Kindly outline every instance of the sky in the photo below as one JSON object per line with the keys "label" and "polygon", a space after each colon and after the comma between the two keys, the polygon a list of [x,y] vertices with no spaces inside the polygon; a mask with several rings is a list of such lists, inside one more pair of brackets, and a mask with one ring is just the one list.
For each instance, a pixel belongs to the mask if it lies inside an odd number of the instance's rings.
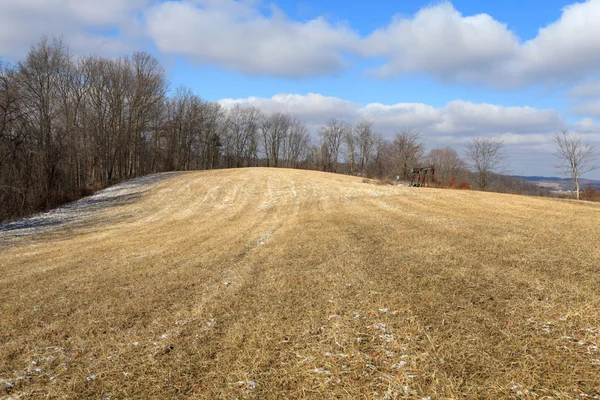
{"label": "sky", "polygon": [[[419,129],[428,149],[450,146],[461,152],[470,138],[481,135],[503,141],[513,175],[556,176],[553,136],[565,128],[600,148],[600,0],[574,1],[544,0],[459,0],[451,1],[381,0],[360,1],[324,0],[238,0],[0,0],[0,59],[17,63],[42,36],[62,36],[73,54],[96,54],[116,58],[140,50],[149,51],[164,64],[172,89],[184,84],[204,99],[230,107],[236,104],[257,106],[266,111],[292,111],[314,131],[334,116],[353,124],[364,119],[373,121],[375,130],[388,139],[401,129]],[[600,169],[585,176],[600,180]]]}

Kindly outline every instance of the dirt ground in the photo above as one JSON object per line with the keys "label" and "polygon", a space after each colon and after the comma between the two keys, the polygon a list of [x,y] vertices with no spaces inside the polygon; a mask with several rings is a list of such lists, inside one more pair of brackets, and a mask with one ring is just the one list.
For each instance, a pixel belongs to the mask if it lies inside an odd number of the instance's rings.
{"label": "dirt ground", "polygon": [[185,173],[156,177],[112,188],[66,210],[0,227],[0,398],[92,398],[363,399],[448,399],[453,398],[600,399],[600,204],[469,191],[380,186],[352,177],[308,171],[256,168]]}

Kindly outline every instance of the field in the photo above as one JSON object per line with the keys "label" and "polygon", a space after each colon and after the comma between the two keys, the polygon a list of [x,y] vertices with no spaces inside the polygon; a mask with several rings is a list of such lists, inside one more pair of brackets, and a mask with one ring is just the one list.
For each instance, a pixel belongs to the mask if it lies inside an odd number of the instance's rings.
{"label": "field", "polygon": [[0,232],[0,398],[115,398],[342,399],[445,399],[449,398],[600,399],[600,204],[467,191],[381,186],[357,178],[316,172],[261,168],[173,174],[152,177],[111,189],[54,214],[6,226]]}

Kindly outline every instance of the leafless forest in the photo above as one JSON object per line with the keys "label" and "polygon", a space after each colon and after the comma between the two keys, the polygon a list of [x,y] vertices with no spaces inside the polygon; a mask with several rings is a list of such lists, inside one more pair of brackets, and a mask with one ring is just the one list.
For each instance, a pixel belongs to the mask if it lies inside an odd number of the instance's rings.
{"label": "leafless forest", "polygon": [[164,67],[149,53],[137,52],[128,57],[115,59],[96,56],[73,57],[62,39],[44,39],[30,49],[25,59],[13,65],[0,61],[0,221],[15,218],[67,202],[119,181],[155,172],[259,166],[313,169],[383,179],[399,176],[407,180],[411,166],[423,163],[436,165],[438,184],[445,185],[461,182],[489,190],[539,194],[539,190],[533,185],[497,175],[483,186],[454,149],[434,149],[426,155],[424,139],[419,132],[400,126],[393,140],[385,140],[373,130],[373,121],[362,121],[353,126],[332,116],[328,123],[319,129],[317,137],[313,139],[307,126],[291,113],[266,113],[256,108],[235,107],[227,109],[215,102],[207,102],[184,86],[170,90]]}

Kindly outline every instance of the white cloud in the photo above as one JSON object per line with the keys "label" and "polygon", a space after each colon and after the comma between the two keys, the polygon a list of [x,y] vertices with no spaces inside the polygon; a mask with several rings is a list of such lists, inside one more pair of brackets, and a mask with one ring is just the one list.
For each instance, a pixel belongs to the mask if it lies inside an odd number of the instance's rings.
{"label": "white cloud", "polygon": [[270,17],[260,13],[254,2],[240,2],[231,0],[213,1],[191,1],[168,1],[160,3],[149,9],[145,15],[149,35],[155,42],[160,51],[165,53],[186,55],[200,63],[215,64],[249,74],[260,75],[268,75],[293,78],[313,76],[339,72],[346,67],[346,62],[342,54],[343,50],[352,50],[359,38],[357,34],[344,26],[331,24],[321,17],[305,22],[291,21],[281,12],[273,7]]}
{"label": "white cloud", "polygon": [[310,123],[320,124],[329,118],[336,117],[352,120],[356,117],[357,110],[359,106],[354,103],[334,97],[329,97],[313,93],[308,93],[307,95],[291,94],[277,94],[270,98],[251,97],[243,99],[224,99],[218,102],[225,107],[231,107],[236,104],[247,106],[255,106],[266,112],[281,112],[292,113],[304,121]]}
{"label": "white cloud", "polygon": [[313,93],[305,95],[293,94],[279,94],[269,98],[224,99],[219,102],[227,108],[237,104],[258,107],[265,111],[280,111],[292,113],[311,126],[320,126],[333,117],[340,118],[352,123],[365,119],[374,121],[376,129],[386,137],[392,137],[395,131],[408,127],[421,130],[427,137],[454,137],[458,142],[475,135],[488,135],[498,137],[505,135],[506,141],[515,142],[519,140],[534,143],[540,140],[540,135],[546,135],[564,127],[566,123],[556,110],[542,110],[529,107],[511,107],[482,103],[478,104],[460,100],[453,101],[442,107],[437,108],[423,103],[401,103],[390,105],[372,103],[365,106],[334,97],[329,97]]}
{"label": "white cloud", "polygon": [[[75,53],[121,54],[131,52],[144,40],[152,40],[157,49],[164,54],[183,55],[201,64],[211,64],[248,74],[292,79],[337,74],[344,70],[350,62],[362,59],[384,59],[383,64],[369,72],[379,77],[393,78],[406,74],[428,75],[447,83],[463,83],[504,88],[518,88],[538,84],[570,84],[600,74],[600,0],[590,0],[565,7],[559,19],[540,29],[533,39],[524,42],[502,22],[487,14],[463,15],[449,1],[426,7],[409,17],[396,17],[387,25],[363,37],[350,27],[321,17],[305,21],[293,21],[275,6],[265,9],[265,0],[102,0],[0,0],[0,56],[19,59],[42,35],[63,36]],[[587,89],[579,88],[573,93],[582,93]],[[593,93],[600,91],[597,83]]]}
{"label": "white cloud", "polygon": [[446,80],[480,78],[498,62],[514,55],[518,47],[518,41],[515,35],[508,31],[505,25],[498,22],[488,15],[462,16],[449,2],[422,9],[412,18],[395,18],[388,27],[375,31],[362,42],[363,54],[370,56],[383,56],[388,58],[388,63],[373,71],[378,77],[393,77],[412,72],[431,74]]}
{"label": "white cloud", "polygon": [[573,131],[588,137],[588,140],[593,141],[600,142],[600,124],[595,120],[591,118],[584,118],[572,125]]}
{"label": "white cloud", "polygon": [[571,113],[585,117],[584,121],[594,121],[589,117],[600,118],[600,80],[587,79],[570,89],[569,93],[569,97],[573,105],[570,110]]}
{"label": "white cloud", "polygon": [[[136,38],[138,25],[136,15],[139,11],[148,5],[150,0],[104,0],[100,3],[94,0],[0,0],[0,55],[14,59],[22,58],[33,44],[38,43],[42,36],[55,37],[62,37],[74,53],[120,55],[132,50],[131,41]],[[118,31],[118,35],[113,32]]]}
{"label": "white cloud", "polygon": [[580,83],[573,87],[569,92],[570,97],[577,99],[600,98],[600,80],[587,80]]}
{"label": "white cloud", "polygon": [[582,3],[574,3],[564,8],[560,19],[539,30],[538,35],[533,39],[523,44],[513,65],[517,74],[527,81],[537,80],[560,81],[571,81],[592,73],[598,72],[600,59],[600,0],[589,0]]}
{"label": "white cloud", "polygon": [[386,63],[371,72],[378,76],[388,78],[408,73],[427,74],[448,82],[467,82],[499,87],[520,87],[538,83],[570,83],[600,71],[600,0],[589,0],[583,3],[575,3],[564,8],[560,19],[539,30],[538,34],[534,39],[523,42],[502,23],[485,14],[464,17],[449,2],[422,9],[412,18],[397,18],[386,28],[375,31],[362,42],[363,54],[371,56],[382,56],[387,59]]}
{"label": "white cloud", "polygon": [[527,107],[511,107],[481,103],[477,104],[460,100],[455,100],[440,108],[435,108],[431,106],[419,103],[403,103],[390,106],[375,104],[367,105],[360,113],[365,117],[380,121],[390,128],[405,126],[412,126],[436,135],[454,135],[458,136],[479,135],[494,135],[513,132],[525,133],[536,132],[542,132],[553,129],[563,124],[562,117],[554,110],[540,110]]}
{"label": "white cloud", "polygon": [[363,37],[347,26],[332,24],[321,17],[304,22],[293,21],[275,7],[266,15],[261,12],[260,1],[210,0],[172,0],[155,4],[144,13],[148,34],[163,53],[186,55],[200,63],[213,64],[250,74],[293,78],[325,75],[342,71],[347,65],[345,54],[367,59],[382,58],[386,61],[369,73],[382,78],[394,78],[404,74],[425,74],[449,83],[461,82],[506,88],[516,88],[538,83],[571,83],[600,71],[600,0],[590,0],[565,7],[559,19],[540,30],[534,39],[524,42],[502,22],[487,14],[462,15],[449,1],[424,8],[411,17],[395,17],[390,24]]}
{"label": "white cloud", "polygon": [[588,117],[600,118],[600,99],[595,99],[597,100],[592,100],[579,103],[572,107],[571,111],[576,114]]}

